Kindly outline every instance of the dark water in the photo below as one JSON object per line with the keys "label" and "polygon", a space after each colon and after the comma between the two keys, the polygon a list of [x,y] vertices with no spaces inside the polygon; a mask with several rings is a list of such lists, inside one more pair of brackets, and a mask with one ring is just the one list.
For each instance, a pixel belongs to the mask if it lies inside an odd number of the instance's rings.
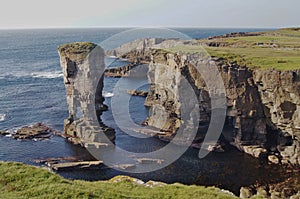
{"label": "dark water", "polygon": [[[65,90],[56,47],[67,42],[86,41],[91,41],[99,44],[104,40],[125,29],[60,29],[56,30],[0,30],[0,129],[7,130],[38,122],[43,122],[56,129],[63,130],[63,120],[68,114],[65,98]],[[247,155],[243,154],[232,148],[227,153],[212,153],[202,160],[197,159],[198,149],[189,149],[178,161],[163,169],[152,173],[129,175],[146,180],[154,180],[166,182],[178,182],[189,184],[214,185],[237,192],[240,186],[248,185],[260,182],[279,181],[282,177],[278,172],[281,168],[267,165]],[[36,164],[33,160],[57,157],[66,157],[71,156],[88,157],[89,153],[81,147],[71,145],[60,137],[54,136],[49,140],[37,142],[31,141],[17,141],[7,137],[0,137],[0,160],[9,161],[18,161],[30,164]],[[114,122],[111,111],[103,113],[102,118],[106,125],[115,128],[117,133],[116,144],[122,148],[129,150],[149,151],[166,145],[162,141],[152,138],[140,145],[138,139],[129,136],[121,131]],[[59,172],[62,176],[73,179],[104,180],[123,173],[107,168],[100,170]],[[228,29],[176,29],[193,38],[201,38],[238,31],[256,31],[258,30]],[[147,109],[143,106],[144,98],[140,97],[132,97],[130,101],[130,112],[132,120],[140,124],[147,117]],[[111,94],[118,78],[106,78],[104,91]],[[123,66],[126,61],[107,58],[106,62],[110,67]],[[138,80],[131,79],[126,82],[129,86],[136,84]],[[106,98],[105,104],[110,105],[110,98]],[[140,89],[147,90],[147,84]]]}

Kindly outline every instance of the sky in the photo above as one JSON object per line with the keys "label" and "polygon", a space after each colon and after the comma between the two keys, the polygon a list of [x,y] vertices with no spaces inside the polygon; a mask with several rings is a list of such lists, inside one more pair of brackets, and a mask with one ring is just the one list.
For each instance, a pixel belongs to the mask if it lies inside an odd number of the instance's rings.
{"label": "sky", "polygon": [[39,0],[1,0],[0,15],[0,29],[31,28],[61,28],[84,27],[213,27],[217,28],[228,27],[271,28],[293,27],[300,26],[300,0],[83,0],[79,1],[73,0],[53,0],[49,1]]}

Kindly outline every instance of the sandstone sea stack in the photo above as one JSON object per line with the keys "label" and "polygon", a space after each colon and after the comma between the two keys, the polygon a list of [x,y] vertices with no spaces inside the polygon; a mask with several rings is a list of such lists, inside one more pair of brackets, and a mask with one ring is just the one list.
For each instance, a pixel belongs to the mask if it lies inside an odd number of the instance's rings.
{"label": "sandstone sea stack", "polygon": [[84,144],[101,140],[100,138],[105,132],[111,140],[114,140],[114,131],[106,131],[98,124],[101,123],[100,116],[102,112],[107,108],[103,103],[104,99],[102,96],[103,80],[103,76],[105,68],[104,59],[104,53],[103,49],[95,44],[86,42],[81,43],[73,43],[64,45],[59,47],[60,61],[64,76],[64,83],[66,87],[66,95],[69,113],[69,117],[64,122],[64,131],[66,135],[70,137],[73,141],[77,139],[77,142]]}

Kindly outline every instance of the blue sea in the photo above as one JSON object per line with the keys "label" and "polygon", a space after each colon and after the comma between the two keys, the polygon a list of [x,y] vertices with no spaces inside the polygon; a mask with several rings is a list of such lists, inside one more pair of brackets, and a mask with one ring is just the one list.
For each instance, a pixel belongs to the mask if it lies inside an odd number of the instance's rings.
{"label": "blue sea", "polygon": [[[12,130],[22,126],[42,122],[62,132],[63,126],[63,120],[68,116],[68,112],[65,97],[65,89],[57,51],[58,46],[66,43],[84,41],[89,41],[99,44],[116,34],[129,29],[115,28],[113,29],[54,29],[32,30],[0,30],[0,130]],[[176,182],[187,184],[213,185],[228,189],[238,193],[239,187],[252,184],[257,182],[275,181],[282,177],[278,174],[279,168],[268,165],[239,152],[233,149],[225,153],[212,153],[203,160],[197,158],[198,151],[190,148],[180,159],[168,167],[152,173],[129,175],[146,180],[155,180],[169,183]],[[18,141],[11,138],[2,136],[0,140],[0,160],[7,161],[17,161],[29,164],[38,165],[34,160],[58,157],[67,157],[72,156],[81,157],[90,155],[86,150],[78,146],[73,146],[60,137],[54,135],[50,140],[38,141]],[[156,139],[149,139],[147,143],[142,146],[138,146],[138,140],[123,133],[115,124],[110,110],[102,115],[105,124],[115,128],[117,133],[116,144],[121,147],[131,150],[137,149],[142,150],[163,146],[164,143]],[[87,171],[86,170],[58,172],[63,176],[71,179],[104,180],[123,173],[107,168],[97,171]],[[250,31],[262,31],[257,29],[215,29],[177,28],[176,30],[191,38],[204,38],[233,32]],[[130,111],[132,119],[139,123],[147,117],[147,111],[143,105],[145,98],[137,97],[132,97]],[[114,85],[119,79],[115,78],[105,78],[104,92],[111,93]],[[128,63],[122,60],[107,58],[106,63],[111,67],[119,67]],[[110,107],[110,99],[106,98],[105,103]],[[129,80],[127,84],[136,84]]]}

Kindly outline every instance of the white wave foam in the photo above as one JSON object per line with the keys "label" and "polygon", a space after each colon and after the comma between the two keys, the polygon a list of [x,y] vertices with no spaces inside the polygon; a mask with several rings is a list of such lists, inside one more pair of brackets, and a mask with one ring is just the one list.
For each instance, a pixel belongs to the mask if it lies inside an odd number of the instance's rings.
{"label": "white wave foam", "polygon": [[63,77],[63,73],[60,71],[54,71],[50,72],[37,72],[27,73],[25,72],[7,73],[0,75],[0,79],[13,78],[31,78],[29,77],[36,78],[44,78],[51,79]]}
{"label": "white wave foam", "polygon": [[6,118],[6,114],[1,114],[0,112],[0,122],[5,120]]}
{"label": "white wave foam", "polygon": [[108,58],[117,59],[119,57],[115,56],[111,55],[112,56],[107,56]]}
{"label": "white wave foam", "polygon": [[54,72],[41,72],[33,73],[30,75],[34,78],[43,78],[52,79],[56,78],[63,77],[63,73],[60,71],[56,71]]}
{"label": "white wave foam", "polygon": [[103,97],[109,98],[114,96],[114,94],[110,92],[105,92],[105,91],[102,93]]}

